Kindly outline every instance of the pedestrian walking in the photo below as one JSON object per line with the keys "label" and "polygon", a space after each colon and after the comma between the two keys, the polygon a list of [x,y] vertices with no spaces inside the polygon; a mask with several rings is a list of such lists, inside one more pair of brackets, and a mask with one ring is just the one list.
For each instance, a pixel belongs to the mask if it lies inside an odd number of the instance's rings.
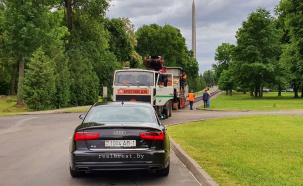
{"label": "pedestrian walking", "polygon": [[204,108],[208,107],[207,106],[208,99],[209,97],[209,92],[208,94],[207,90],[206,88],[203,94]]}
{"label": "pedestrian walking", "polygon": [[208,99],[207,103],[207,107],[210,107],[210,99],[211,95],[209,91],[209,88],[207,88],[207,92],[209,96]]}
{"label": "pedestrian walking", "polygon": [[195,97],[195,96],[193,92],[193,90],[190,91],[192,92],[188,94],[190,105],[190,110],[193,110],[192,106],[193,108],[193,104]]}

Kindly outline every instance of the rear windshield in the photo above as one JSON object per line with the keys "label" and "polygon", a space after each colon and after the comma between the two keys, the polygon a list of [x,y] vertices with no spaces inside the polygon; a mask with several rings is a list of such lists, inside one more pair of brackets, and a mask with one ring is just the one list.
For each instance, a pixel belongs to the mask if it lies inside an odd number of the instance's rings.
{"label": "rear windshield", "polygon": [[123,106],[118,106],[120,107],[114,106],[98,106],[100,107],[95,107],[91,109],[85,121],[86,122],[95,122],[99,123],[114,122],[141,122],[139,123],[146,122],[156,122],[156,119],[154,114],[151,110],[150,108],[146,107]]}

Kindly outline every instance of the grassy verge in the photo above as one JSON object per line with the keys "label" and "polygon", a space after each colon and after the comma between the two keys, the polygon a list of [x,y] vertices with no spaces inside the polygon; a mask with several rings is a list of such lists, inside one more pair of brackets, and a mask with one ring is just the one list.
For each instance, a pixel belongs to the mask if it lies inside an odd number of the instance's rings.
{"label": "grassy verge", "polygon": [[200,95],[204,93],[204,91],[202,91],[194,93],[194,95]]}
{"label": "grassy verge", "polygon": [[[257,110],[261,111],[272,110],[298,110],[303,109],[303,98],[292,98],[294,97],[294,93],[282,93],[282,96],[277,96],[277,93],[264,93],[263,97],[262,99],[250,97],[249,94],[245,94],[237,92],[233,92],[233,96],[226,96],[224,92],[215,99],[210,101],[211,108],[209,109],[226,110]],[[199,107],[202,109],[203,105]]]}
{"label": "grassy verge", "polygon": [[244,117],[221,119],[217,119],[168,127],[169,134],[191,157],[195,159],[210,176],[220,185],[302,185],[303,174],[303,145],[302,141],[303,131],[303,117],[299,116],[251,116]]}
{"label": "grassy verge", "polygon": [[81,111],[86,112],[90,109],[88,108],[83,108],[79,109],[73,109],[63,111],[65,112],[83,112]]}
{"label": "grassy verge", "polygon": [[[200,95],[204,93],[204,90],[202,90],[200,91],[193,94],[195,95]],[[212,91],[213,89],[214,88],[210,88],[209,91]]]}
{"label": "grassy verge", "polygon": [[0,116],[3,115],[14,115],[30,111],[27,107],[23,105],[24,106],[17,105],[16,101],[17,99],[17,97],[15,96],[6,96],[0,99]]}
{"label": "grassy verge", "polygon": [[[11,115],[16,115],[21,113],[30,112],[33,110],[28,109],[25,105],[21,106],[16,104],[17,97],[15,96],[6,96],[0,99],[0,116]],[[61,111],[64,112],[85,112],[89,110],[89,108],[84,108],[74,109],[70,108],[72,109]]]}

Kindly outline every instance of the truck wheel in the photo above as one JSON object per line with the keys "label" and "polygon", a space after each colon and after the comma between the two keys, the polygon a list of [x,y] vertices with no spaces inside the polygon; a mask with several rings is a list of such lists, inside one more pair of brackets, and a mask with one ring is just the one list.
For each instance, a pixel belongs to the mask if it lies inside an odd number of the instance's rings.
{"label": "truck wheel", "polygon": [[173,116],[172,115],[172,102],[170,102],[169,105],[169,117]]}
{"label": "truck wheel", "polygon": [[168,106],[165,110],[166,119],[167,118],[169,118],[169,110]]}

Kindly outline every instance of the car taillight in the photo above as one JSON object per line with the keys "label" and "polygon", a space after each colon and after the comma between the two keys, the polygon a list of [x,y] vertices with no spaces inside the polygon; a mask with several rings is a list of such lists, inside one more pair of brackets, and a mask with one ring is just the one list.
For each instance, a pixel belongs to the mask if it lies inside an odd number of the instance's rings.
{"label": "car taillight", "polygon": [[74,140],[76,141],[87,140],[91,140],[98,139],[98,138],[100,135],[100,133],[90,132],[76,132],[75,135]]}
{"label": "car taillight", "polygon": [[141,138],[143,139],[158,140],[163,140],[165,139],[164,134],[163,132],[147,132],[145,133],[140,133]]}

